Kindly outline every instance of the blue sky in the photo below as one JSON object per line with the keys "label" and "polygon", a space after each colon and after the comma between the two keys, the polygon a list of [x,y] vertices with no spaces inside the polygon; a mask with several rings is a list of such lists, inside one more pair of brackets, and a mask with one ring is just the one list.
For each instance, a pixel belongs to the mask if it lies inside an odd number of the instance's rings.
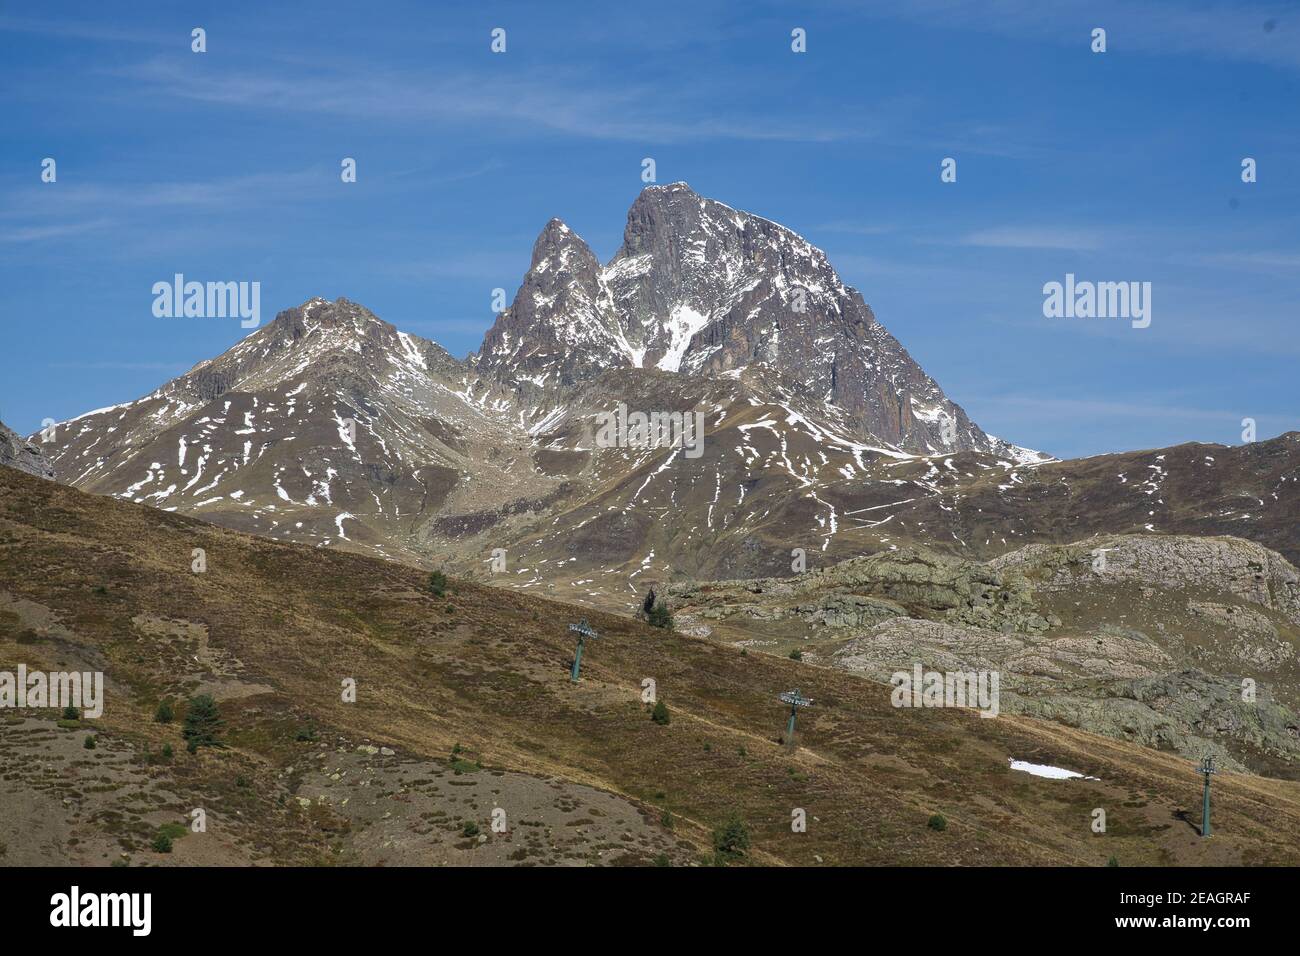
{"label": "blue sky", "polygon": [[[314,295],[345,296],[462,356],[477,348],[491,321],[491,289],[517,289],[537,234],[552,215],[565,219],[605,260],[616,250],[645,156],[655,158],[659,182],[686,180],[700,193],[786,224],[817,244],[930,374],[989,432],[1066,457],[1200,440],[1239,443],[1242,417],[1255,418],[1261,438],[1300,427],[1300,334],[1300,7],[1295,4],[918,0],[912,3],[340,3],[65,3],[0,7],[0,313],[3,317],[0,417],[20,432],[141,395],[246,335],[236,319],[155,319],[151,286],[180,272],[193,279],[260,281],[263,320]],[[1085,280],[1152,282],[1152,323],[1044,318],[1042,286],[1070,272]],[[341,158],[357,159],[358,182],[340,182]],[[957,183],[940,183],[942,158],[957,159]],[[1257,159],[1258,183],[1241,182],[1241,159]],[[790,52],[792,28],[807,30],[807,54]],[[1107,29],[1107,53],[1090,52],[1092,28]],[[57,159],[57,183],[40,182],[42,158]],[[191,53],[191,28],[207,30],[207,53]],[[507,53],[490,53],[492,28],[506,29]]]}

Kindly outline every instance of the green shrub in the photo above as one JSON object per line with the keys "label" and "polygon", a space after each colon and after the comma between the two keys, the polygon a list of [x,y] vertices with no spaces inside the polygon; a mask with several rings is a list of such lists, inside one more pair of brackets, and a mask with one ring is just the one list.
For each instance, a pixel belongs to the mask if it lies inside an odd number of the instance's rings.
{"label": "green shrub", "polygon": [[1109,867],[1119,867],[1118,861],[1116,857],[1112,855],[1108,860],[1106,866]]}
{"label": "green shrub", "polygon": [[713,831],[713,845],[716,855],[724,861],[743,857],[751,845],[750,834],[747,826],[739,816],[734,813]]}
{"label": "green shrub", "polygon": [[664,603],[660,602],[655,605],[648,614],[647,620],[650,625],[659,628],[671,631],[674,629],[674,623],[672,615],[668,608]]}
{"label": "green shrub", "polygon": [[169,822],[160,826],[158,833],[172,840],[178,839],[185,836],[189,831],[186,824],[175,822]]}
{"label": "green shrub", "polygon": [[927,825],[930,829],[939,832],[946,830],[947,824],[945,817],[941,814],[936,813],[929,818]]}
{"label": "green shrub", "polygon": [[443,597],[446,591],[448,580],[445,574],[441,571],[433,571],[429,577],[427,586],[429,591],[436,597]]}
{"label": "green shrub", "polygon": [[174,711],[171,702],[167,700],[164,700],[159,702],[154,715],[154,721],[160,723],[170,723],[174,718]]}
{"label": "green shrub", "polygon": [[802,661],[802,653],[800,649],[795,649],[790,651],[788,656],[790,660],[798,661]]}
{"label": "green shrub", "polygon": [[161,750],[161,755],[164,761],[170,761],[174,755],[174,751],[170,743],[165,743]]}
{"label": "green shrub", "polygon": [[84,749],[91,750],[96,749],[96,740],[94,736],[88,735],[84,740],[83,745]]}
{"label": "green shrub", "polygon": [[79,721],[81,717],[79,710],[74,706],[68,705],[70,706],[65,707],[62,713],[62,719],[70,721]]}
{"label": "green shrub", "polygon": [[173,846],[172,839],[164,833],[160,832],[155,837],[151,844],[154,851],[160,853],[171,853]]}
{"label": "green shrub", "polygon": [[452,749],[449,761],[449,766],[456,775],[471,772],[482,769],[481,761],[471,761],[464,755],[469,752],[460,743],[456,743]]}
{"label": "green shrub", "polygon": [[670,722],[670,715],[668,709],[662,700],[658,700],[654,706],[651,713],[651,720],[657,724],[662,725],[668,725]]}
{"label": "green shrub", "polygon": [[476,821],[470,820],[465,822],[462,828],[462,835],[468,838],[476,838],[480,833],[480,828]]}
{"label": "green shrub", "polygon": [[224,722],[220,716],[218,705],[209,694],[196,695],[189,702],[184,720],[183,735],[188,742],[190,753],[196,752],[199,746],[221,746],[218,734]]}

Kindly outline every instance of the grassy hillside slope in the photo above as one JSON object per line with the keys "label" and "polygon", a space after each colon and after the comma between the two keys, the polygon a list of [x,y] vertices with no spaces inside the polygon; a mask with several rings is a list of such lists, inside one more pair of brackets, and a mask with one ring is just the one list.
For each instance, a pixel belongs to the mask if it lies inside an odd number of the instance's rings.
{"label": "grassy hillside slope", "polygon": [[[110,686],[104,716],[79,728],[60,728],[50,711],[0,715],[0,840],[10,848],[0,862],[106,862],[126,853],[133,862],[424,863],[696,862],[708,857],[713,829],[734,812],[754,836],[748,862],[764,864],[1105,864],[1271,864],[1300,862],[1300,784],[1245,775],[1222,774],[1215,780],[1215,837],[1201,842],[1183,810],[1199,818],[1199,777],[1184,759],[1032,719],[892,708],[887,685],[505,591],[453,580],[442,597],[428,593],[426,571],[348,553],[271,542],[133,504],[104,499],[0,467],[0,668],[102,669]],[[185,752],[177,724],[152,721],[159,700],[209,692],[221,702],[226,748]],[[206,808],[209,832],[186,835],[169,856],[148,849],[153,829],[193,807]],[[797,686],[817,703],[801,716],[797,751],[778,744],[786,713],[776,694]],[[580,685],[567,679],[574,642],[565,626],[582,613],[601,634],[585,653]],[[1009,757],[1068,767],[1099,780],[1047,780],[1008,769]],[[655,724],[641,698],[643,679],[653,679],[672,721]],[[510,834],[488,829],[493,801],[508,813]],[[93,751],[67,746],[88,730],[100,741]],[[1106,810],[1107,833],[1092,833],[1092,811]],[[795,809],[807,811],[807,833],[791,832]],[[356,703],[341,700],[341,683],[356,680]],[[65,816],[31,843],[32,825]],[[207,571],[191,571],[195,548],[205,551]],[[638,821],[608,828],[588,808],[608,817]],[[948,821],[942,832],[926,826],[936,812]],[[398,810],[413,814],[402,828],[390,824]],[[168,762],[156,756],[166,742],[176,751]],[[58,761],[61,773],[36,772]]]}

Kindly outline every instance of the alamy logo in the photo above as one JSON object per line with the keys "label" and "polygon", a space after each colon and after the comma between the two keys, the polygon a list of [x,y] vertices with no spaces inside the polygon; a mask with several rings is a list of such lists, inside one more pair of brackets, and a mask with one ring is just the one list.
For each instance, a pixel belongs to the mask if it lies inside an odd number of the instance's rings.
{"label": "alamy logo", "polygon": [[136,937],[148,936],[151,931],[151,893],[81,893],[78,886],[74,885],[69,893],[56,893],[50,899],[51,907],[50,926],[61,928],[90,927],[130,927]]}
{"label": "alamy logo", "polygon": [[186,317],[207,318],[240,317],[242,328],[256,328],[260,322],[260,281],[210,282],[185,281],[183,274],[177,273],[171,282],[162,281],[154,283],[151,290],[154,296],[153,315],[160,318]]}
{"label": "alamy logo", "polygon": [[1000,707],[999,672],[973,671],[953,672],[924,671],[918,662],[911,673],[903,671],[895,672],[889,680],[894,689],[891,693],[891,703],[895,708],[950,707],[979,709],[981,717],[997,717]]}
{"label": "alamy logo", "polygon": [[1043,285],[1043,315],[1048,318],[1108,318],[1131,319],[1132,328],[1147,328],[1151,323],[1151,304],[1152,282],[1108,282],[1076,281],[1074,273],[1067,273],[1064,283],[1051,281]]}
{"label": "alamy logo", "polygon": [[0,708],[51,708],[64,709],[75,706],[85,718],[94,719],[100,717],[103,711],[103,672],[28,672],[26,665],[20,664],[16,673],[8,671],[0,671]]}
{"label": "alamy logo", "polygon": [[620,402],[614,411],[597,413],[599,429],[595,437],[596,447],[651,449],[667,447],[683,449],[685,457],[693,459],[702,456],[704,437],[704,413],[699,411],[677,412],[629,412],[626,403]]}

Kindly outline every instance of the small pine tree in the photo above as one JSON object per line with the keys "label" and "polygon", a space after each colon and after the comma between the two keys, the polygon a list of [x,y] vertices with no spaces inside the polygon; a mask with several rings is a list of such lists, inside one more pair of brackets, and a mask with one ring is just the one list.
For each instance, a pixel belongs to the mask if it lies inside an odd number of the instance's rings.
{"label": "small pine tree", "polygon": [[62,716],[64,720],[78,721],[81,716],[79,710],[74,706],[70,705],[64,708]]}
{"label": "small pine tree", "polygon": [[84,749],[90,750],[95,749],[97,745],[95,737],[91,736],[87,736],[83,742]]}
{"label": "small pine tree", "polygon": [[428,582],[428,590],[436,597],[441,597],[445,594],[448,581],[447,576],[441,571],[435,571],[431,573]]}
{"label": "small pine tree", "polygon": [[174,718],[174,710],[169,700],[164,700],[159,703],[154,716],[155,722],[162,723],[170,723]]}
{"label": "small pine tree", "polygon": [[190,753],[196,752],[199,746],[220,746],[218,735],[224,722],[220,716],[219,709],[215,701],[210,695],[203,694],[190,699],[184,720],[183,735],[189,743]]}
{"label": "small pine tree", "polygon": [[651,713],[651,720],[657,724],[662,725],[668,725],[670,722],[670,715],[668,709],[661,699],[655,703]]}
{"label": "small pine tree", "polygon": [[171,853],[173,845],[170,837],[165,833],[161,833],[157,834],[152,842],[152,847],[155,852],[162,853]]}
{"label": "small pine tree", "polygon": [[174,751],[170,743],[165,743],[161,750],[161,755],[164,760],[169,761],[174,757]]}
{"label": "small pine tree", "polygon": [[942,815],[936,813],[929,818],[927,825],[930,829],[939,832],[946,830],[946,818]]}
{"label": "small pine tree", "polygon": [[794,649],[789,652],[789,659],[796,661],[802,661],[802,652],[798,649]]}
{"label": "small pine tree", "polygon": [[713,831],[713,845],[718,857],[725,861],[743,856],[750,847],[751,843],[748,827],[740,817],[734,813]]}
{"label": "small pine tree", "polygon": [[675,628],[672,615],[668,608],[664,603],[660,602],[655,605],[648,614],[648,623],[652,626],[671,631]]}

